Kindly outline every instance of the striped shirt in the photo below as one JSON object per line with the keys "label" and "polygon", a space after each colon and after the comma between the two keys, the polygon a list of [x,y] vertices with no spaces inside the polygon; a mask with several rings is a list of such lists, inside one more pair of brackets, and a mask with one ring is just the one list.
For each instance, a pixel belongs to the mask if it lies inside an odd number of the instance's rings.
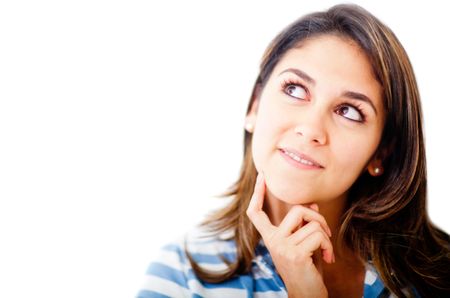
{"label": "striped shirt", "polygon": [[[251,271],[218,284],[206,283],[197,278],[185,253],[185,246],[199,265],[208,270],[222,270],[228,268],[221,256],[231,261],[235,260],[236,252],[236,246],[234,240],[229,240],[225,237],[214,236],[206,236],[197,230],[190,233],[184,238],[172,244],[163,247],[159,258],[150,265],[146,273],[143,285],[137,296],[139,298],[188,297],[219,297],[223,298],[256,297],[288,297],[284,283],[276,271],[270,255],[262,240],[257,247],[252,264]],[[373,265],[367,261],[364,284],[364,298],[381,297],[390,297],[389,291],[384,286]]]}

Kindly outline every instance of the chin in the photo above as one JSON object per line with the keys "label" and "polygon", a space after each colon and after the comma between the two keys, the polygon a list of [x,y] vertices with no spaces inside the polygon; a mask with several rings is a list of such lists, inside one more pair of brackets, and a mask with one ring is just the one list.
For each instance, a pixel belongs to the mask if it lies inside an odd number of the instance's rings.
{"label": "chin", "polygon": [[311,193],[307,190],[303,189],[295,188],[291,186],[284,186],[272,187],[269,185],[267,185],[267,192],[273,197],[288,204],[294,205],[305,204],[310,204],[317,201]]}

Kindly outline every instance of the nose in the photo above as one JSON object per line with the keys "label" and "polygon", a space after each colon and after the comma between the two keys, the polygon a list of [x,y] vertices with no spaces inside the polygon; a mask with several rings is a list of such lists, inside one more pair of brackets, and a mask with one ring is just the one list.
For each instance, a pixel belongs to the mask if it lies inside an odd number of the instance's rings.
{"label": "nose", "polygon": [[318,115],[312,116],[306,117],[300,120],[296,126],[294,130],[297,135],[303,140],[303,142],[308,144],[323,145],[327,143],[327,135],[323,118]]}

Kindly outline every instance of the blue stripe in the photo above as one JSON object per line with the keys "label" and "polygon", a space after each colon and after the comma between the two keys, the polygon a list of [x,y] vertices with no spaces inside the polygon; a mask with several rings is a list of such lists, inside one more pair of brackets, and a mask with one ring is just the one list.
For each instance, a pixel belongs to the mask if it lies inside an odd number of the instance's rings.
{"label": "blue stripe", "polygon": [[182,271],[177,270],[163,264],[154,262],[156,263],[151,263],[147,271],[147,275],[153,275],[167,280],[172,281],[183,287],[187,289],[188,287],[186,278]]}
{"label": "blue stripe", "polygon": [[[245,278],[249,275],[243,275],[218,284],[205,283],[199,280],[192,269],[187,270],[187,276],[181,271],[159,263],[153,263],[148,270],[146,274],[151,274],[175,282],[181,286],[188,288],[187,281],[190,280],[198,280],[204,288],[212,289],[217,288],[225,288],[242,289],[254,287],[254,291],[258,292],[277,291],[281,290],[274,280],[269,278],[263,278],[255,279],[251,278],[252,282],[251,285],[245,285]],[[197,254],[193,254],[194,259],[198,262],[210,264],[223,264],[223,262],[217,255]],[[179,254],[179,256],[183,263],[187,262],[184,253],[180,255],[182,249],[178,246],[173,244],[165,246],[164,250],[175,252]],[[227,255],[230,257],[231,253]]]}
{"label": "blue stripe", "polygon": [[[219,284],[206,283],[199,280],[192,269],[188,270],[187,276],[181,271],[156,262],[151,264],[147,271],[147,275],[151,275],[174,282],[182,287],[189,289],[188,280],[196,280],[200,282],[204,288],[211,289],[218,288],[222,288],[243,289],[248,288],[243,286],[244,279],[249,275],[244,275],[222,282]],[[263,283],[268,281],[262,281],[256,280],[256,284],[262,289],[267,289],[269,285],[264,285]]]}
{"label": "blue stripe", "polygon": [[255,280],[255,292],[277,291],[281,291],[281,288],[277,285],[273,279],[260,278]]}
{"label": "blue stripe", "polygon": [[376,280],[372,285],[364,284],[364,292],[363,297],[366,298],[378,297],[384,289],[385,288],[383,283],[382,282],[378,276]]}
{"label": "blue stripe", "polygon": [[225,263],[221,258],[220,256],[223,256],[227,261],[232,262],[236,260],[236,255],[231,253],[223,253],[219,255],[219,254],[213,255],[215,254],[207,254],[193,253],[191,255],[194,260],[199,263],[214,264],[225,264]]}
{"label": "blue stripe", "polygon": [[165,265],[158,263],[152,263],[147,271],[147,275],[151,275],[174,282],[182,287],[188,289],[188,280],[196,280],[200,282],[204,288],[210,289],[219,288],[223,288],[244,289],[241,280],[243,276],[231,279],[223,282],[219,284],[206,283],[198,280],[193,270],[189,268],[187,276],[181,271],[177,270]]}
{"label": "blue stripe", "polygon": [[168,296],[152,291],[146,290],[141,290],[140,292],[139,290],[138,296],[135,298],[170,298],[172,297]]}

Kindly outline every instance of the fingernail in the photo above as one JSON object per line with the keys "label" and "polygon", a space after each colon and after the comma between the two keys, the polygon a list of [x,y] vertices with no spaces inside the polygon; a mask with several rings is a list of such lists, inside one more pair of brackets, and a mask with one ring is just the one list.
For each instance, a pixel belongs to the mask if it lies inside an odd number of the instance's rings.
{"label": "fingernail", "polygon": [[330,252],[328,252],[328,256],[327,257],[325,251],[323,257],[325,261],[331,264],[335,262],[334,253]]}
{"label": "fingernail", "polygon": [[330,238],[332,235],[332,233],[330,228],[328,227],[327,226],[328,233]]}

